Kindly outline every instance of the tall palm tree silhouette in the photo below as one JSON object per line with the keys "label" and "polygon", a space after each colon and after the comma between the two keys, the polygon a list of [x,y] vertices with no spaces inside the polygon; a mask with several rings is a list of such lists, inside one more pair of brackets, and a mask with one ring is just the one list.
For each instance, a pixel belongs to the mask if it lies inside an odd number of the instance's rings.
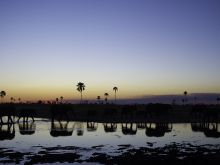
{"label": "tall palm tree silhouette", "polygon": [[6,96],[6,92],[4,91],[1,91],[0,93],[1,101],[2,103],[5,96]]}
{"label": "tall palm tree silhouette", "polygon": [[188,92],[186,91],[184,91],[185,101],[185,105],[187,101],[187,96]]}
{"label": "tall palm tree silhouette", "polygon": [[115,93],[115,104],[116,102],[116,92],[118,91],[118,87],[114,86],[116,87],[113,87],[113,89]]}
{"label": "tall palm tree silhouette", "polygon": [[84,89],[85,91],[85,84],[81,82],[80,81],[77,85],[77,90],[80,92],[81,96],[81,104],[82,102],[82,93]]}
{"label": "tall palm tree silhouette", "polygon": [[107,97],[110,95],[107,93],[105,93],[104,95],[105,97],[105,101],[107,105],[107,99],[108,101]]}

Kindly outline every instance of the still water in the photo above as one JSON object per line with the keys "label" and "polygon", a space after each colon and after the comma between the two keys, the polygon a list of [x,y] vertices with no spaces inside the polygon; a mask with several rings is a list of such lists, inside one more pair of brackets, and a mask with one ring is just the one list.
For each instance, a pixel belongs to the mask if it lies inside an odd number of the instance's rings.
{"label": "still water", "polygon": [[[135,150],[146,147],[147,148],[162,148],[171,145],[182,145],[177,149],[181,152],[185,152],[186,148],[191,150],[190,152],[194,152],[193,149],[197,146],[203,146],[211,150],[220,149],[220,123],[136,123],[107,123],[85,122],[69,122],[65,121],[59,122],[58,121],[52,122],[52,121],[38,118],[35,121],[21,122],[14,124],[4,124],[0,126],[0,163],[15,164],[13,163],[21,164],[28,163],[32,164],[57,163],[65,163],[70,162],[92,164],[95,163],[103,164],[98,161],[89,161],[94,155],[103,154],[110,156],[117,156],[122,154],[131,149]],[[51,161],[43,161],[36,158],[37,155],[43,159],[45,155],[51,154],[55,155],[58,154],[72,154],[76,154],[70,157],[75,160],[69,160],[65,161],[65,157],[58,159],[51,159]],[[179,159],[184,156],[181,154]],[[34,162],[30,163],[31,160],[35,160]]]}

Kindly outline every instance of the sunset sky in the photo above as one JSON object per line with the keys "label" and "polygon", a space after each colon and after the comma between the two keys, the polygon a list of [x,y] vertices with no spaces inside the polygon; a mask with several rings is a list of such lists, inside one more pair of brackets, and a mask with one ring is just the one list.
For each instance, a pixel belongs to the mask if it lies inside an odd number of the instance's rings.
{"label": "sunset sky", "polygon": [[119,98],[125,98],[140,97],[150,95],[182,94],[185,89],[190,93],[220,93],[220,0],[215,0],[0,0],[0,89],[7,92],[6,100],[12,97],[20,97],[24,100],[53,99],[62,96],[67,99],[80,99],[80,94],[76,90],[76,84],[80,81],[85,83],[86,89],[83,94],[84,99],[95,99],[99,94],[102,98],[105,92],[110,93],[110,98],[114,96],[113,87],[117,85],[119,89],[118,94]]}

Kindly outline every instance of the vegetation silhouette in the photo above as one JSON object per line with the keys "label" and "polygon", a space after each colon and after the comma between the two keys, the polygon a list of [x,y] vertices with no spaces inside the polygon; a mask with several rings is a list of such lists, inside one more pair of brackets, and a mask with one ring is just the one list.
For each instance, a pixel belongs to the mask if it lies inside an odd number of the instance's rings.
{"label": "vegetation silhouette", "polygon": [[62,105],[64,97],[62,95],[60,98],[60,102]]}
{"label": "vegetation silhouette", "polygon": [[1,99],[1,103],[3,103],[3,100],[6,95],[6,92],[5,91],[1,91],[0,94]]}
{"label": "vegetation silhouette", "polygon": [[187,104],[187,96],[188,92],[187,91],[183,91],[185,92],[183,93],[185,97],[184,100],[184,104]]}
{"label": "vegetation silhouette", "polygon": [[101,97],[99,96],[97,96],[97,103],[100,104]]}
{"label": "vegetation silhouette", "polygon": [[85,89],[85,84],[81,82],[80,81],[77,85],[77,91],[79,91],[81,95],[81,104],[82,102],[82,93]]}
{"label": "vegetation silhouette", "polygon": [[104,93],[106,105],[108,101],[108,99],[109,94],[108,93]]}
{"label": "vegetation silhouette", "polygon": [[113,87],[113,89],[115,93],[115,104],[116,102],[116,92],[118,91],[118,87],[114,86],[116,87]]}

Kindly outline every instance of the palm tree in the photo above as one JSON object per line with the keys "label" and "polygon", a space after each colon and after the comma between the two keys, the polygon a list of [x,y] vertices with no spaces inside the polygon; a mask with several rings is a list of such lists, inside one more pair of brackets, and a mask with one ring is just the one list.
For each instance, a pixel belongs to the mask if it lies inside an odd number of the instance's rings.
{"label": "palm tree", "polygon": [[10,99],[12,104],[14,100],[15,100],[12,96]]}
{"label": "palm tree", "polygon": [[114,86],[116,87],[113,87],[113,89],[115,92],[115,104],[116,102],[116,92],[118,91],[118,87]]}
{"label": "palm tree", "polygon": [[1,101],[2,103],[5,96],[6,96],[6,92],[4,91],[1,91],[0,93]]}
{"label": "palm tree", "polygon": [[81,104],[82,102],[82,93],[84,89],[85,91],[85,87],[84,83],[80,82],[77,84],[77,90],[80,92],[81,96]]}
{"label": "palm tree", "polygon": [[101,97],[99,96],[97,96],[98,103],[100,103],[100,101]]}
{"label": "palm tree", "polygon": [[62,96],[60,98],[62,104],[63,102],[63,98],[65,97]]}
{"label": "palm tree", "polygon": [[184,91],[185,99],[185,105],[187,101],[187,96],[188,92],[186,91]]}
{"label": "palm tree", "polygon": [[58,104],[59,99],[57,97],[56,100],[56,104]]}
{"label": "palm tree", "polygon": [[107,105],[107,97],[110,95],[107,93],[104,94],[106,103]]}

